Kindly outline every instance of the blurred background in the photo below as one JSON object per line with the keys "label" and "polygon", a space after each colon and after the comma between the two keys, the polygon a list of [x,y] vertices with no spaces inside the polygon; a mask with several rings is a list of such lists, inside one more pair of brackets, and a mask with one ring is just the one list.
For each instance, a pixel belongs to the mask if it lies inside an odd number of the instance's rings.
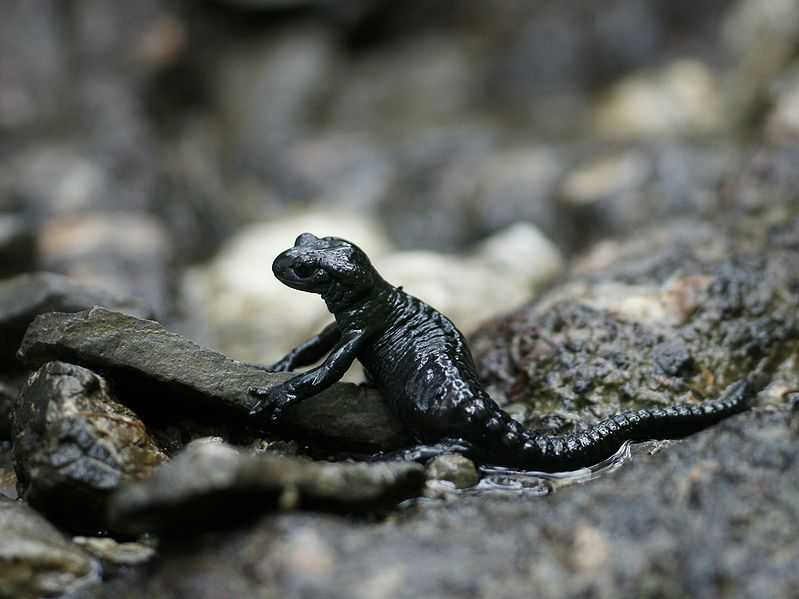
{"label": "blurred background", "polygon": [[[712,219],[717,215],[720,182],[735,168],[772,105],[775,91],[796,83],[799,66],[799,4],[794,0],[491,0],[338,0],[4,0],[0,5],[0,263],[3,276],[34,270],[54,271],[146,302],[167,325],[243,360],[270,362],[329,318],[320,299],[282,288],[271,276],[270,260],[302,231],[348,238],[364,247],[385,277],[447,312],[468,332],[485,318],[518,305],[563,273],[571,260],[593,246],[652,227],[667,218]],[[799,127],[799,91],[785,118]]]}

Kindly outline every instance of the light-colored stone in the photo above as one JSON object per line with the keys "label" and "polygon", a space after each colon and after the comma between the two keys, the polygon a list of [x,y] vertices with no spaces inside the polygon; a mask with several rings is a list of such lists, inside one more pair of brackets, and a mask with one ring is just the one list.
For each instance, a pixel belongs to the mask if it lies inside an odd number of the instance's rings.
{"label": "light-colored stone", "polygon": [[683,59],[672,62],[658,71],[646,71],[632,74],[614,85],[596,108],[593,118],[595,128],[600,134],[615,138],[664,137],[684,135],[693,136],[717,132],[725,126],[728,120],[717,79],[707,66],[695,60]]}
{"label": "light-colored stone", "polygon": [[471,487],[479,483],[480,477],[473,462],[464,456],[457,454],[445,454],[435,458],[427,468],[427,474],[432,479],[448,481],[460,489]]}

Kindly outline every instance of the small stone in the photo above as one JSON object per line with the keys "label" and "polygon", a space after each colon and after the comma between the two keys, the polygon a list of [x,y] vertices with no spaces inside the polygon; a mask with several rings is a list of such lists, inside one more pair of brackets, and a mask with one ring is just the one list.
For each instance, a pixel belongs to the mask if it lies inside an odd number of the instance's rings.
{"label": "small stone", "polygon": [[236,523],[268,510],[305,508],[337,512],[368,511],[391,505],[420,493],[425,481],[424,471],[420,465],[408,462],[362,463],[326,463],[263,455],[252,455],[221,443],[206,442],[189,446],[170,462],[161,468],[148,480],[126,485],[113,495],[109,508],[109,517],[116,527],[132,532],[160,532],[164,534],[178,534]]}
{"label": "small stone", "polygon": [[[38,316],[29,328],[18,355],[31,370],[50,360],[64,360],[103,372],[114,378],[119,399],[142,414],[148,413],[161,418],[170,416],[185,419],[190,405],[190,417],[218,420],[221,412],[230,420],[238,419],[243,428],[248,424],[242,419],[258,401],[247,393],[250,387],[280,384],[292,376],[287,373],[270,373],[248,366],[165,330],[159,323],[98,308],[75,314],[52,313]],[[391,449],[400,446],[408,436],[375,389],[346,383],[336,383],[320,394],[287,409],[276,426],[318,443],[334,441],[337,447],[345,445],[361,448]]]}
{"label": "small stone", "polygon": [[7,371],[21,368],[15,356],[26,330],[36,315],[49,312],[74,312],[88,309],[94,306],[101,306],[121,312],[145,318],[151,316],[151,310],[142,302],[114,293],[83,284],[71,278],[59,274],[43,273],[23,274],[0,282],[0,367]]}
{"label": "small stone", "polygon": [[0,498],[0,528],[3,532],[3,540],[0,544],[0,597],[50,597],[77,590],[81,585],[99,581],[99,569],[96,562],[86,553],[66,539],[58,530],[32,509],[23,503]]}
{"label": "small stone", "polygon": [[119,542],[109,537],[97,537],[75,536],[71,541],[92,555],[102,560],[105,565],[110,564],[116,566],[135,566],[145,563],[155,556],[156,552],[153,547],[139,542]]}
{"label": "small stone", "polygon": [[690,354],[685,347],[675,342],[662,342],[653,347],[650,355],[655,362],[662,370],[665,374],[673,376],[689,369],[693,362]]}
{"label": "small stone", "polygon": [[473,462],[469,459],[459,454],[446,454],[436,457],[427,468],[427,475],[432,479],[449,481],[457,488],[461,489],[471,487],[479,483],[480,477]]}
{"label": "small stone", "polygon": [[14,415],[14,462],[22,497],[36,508],[75,526],[84,526],[94,529],[103,525],[104,503],[109,493],[127,480],[147,477],[153,468],[166,459],[166,455],[151,440],[143,424],[133,412],[115,401],[105,380],[98,375],[84,368],[60,362],[49,362],[30,377],[17,402]]}
{"label": "small stone", "polygon": [[698,135],[716,132],[725,126],[727,118],[719,89],[719,84],[713,72],[700,62],[692,60],[678,60],[653,73],[636,73],[624,79],[612,88],[604,101],[597,107],[594,117],[594,126],[601,133],[610,137],[665,137],[677,135]]}

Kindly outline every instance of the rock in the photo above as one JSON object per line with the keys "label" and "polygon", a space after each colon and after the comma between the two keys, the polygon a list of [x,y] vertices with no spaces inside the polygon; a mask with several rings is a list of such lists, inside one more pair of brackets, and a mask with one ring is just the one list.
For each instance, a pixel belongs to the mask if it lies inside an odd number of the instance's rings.
{"label": "rock", "polygon": [[325,29],[310,25],[295,27],[234,44],[215,53],[217,60],[212,72],[212,87],[218,112],[224,124],[230,162],[238,168],[244,167],[280,180],[284,169],[282,151],[284,146],[310,128],[317,110],[328,94],[337,71],[337,42]]}
{"label": "rock", "polygon": [[453,114],[461,114],[475,105],[480,93],[481,56],[470,48],[465,37],[440,32],[428,33],[421,30],[412,38],[403,37],[374,51],[358,56],[339,80],[339,84],[328,111],[328,118],[338,127],[345,129],[364,130],[396,135],[404,133],[409,124],[424,128],[438,126],[442,119]]}
{"label": "rock", "polygon": [[0,545],[0,597],[52,597],[69,592],[77,592],[82,586],[99,581],[99,568],[95,560],[63,536],[57,529],[24,503],[13,501],[0,497],[0,527],[3,531],[3,541]]}
{"label": "rock", "polygon": [[[52,129],[62,119],[72,96],[70,81],[69,54],[67,50],[68,28],[55,5],[34,7],[27,3],[14,2],[0,6],[0,20],[6,25],[0,38],[3,49],[4,66],[0,80],[0,129],[8,131]],[[30,41],[39,40],[35,45]]]}
{"label": "rock", "polygon": [[171,535],[218,527],[241,521],[268,510],[302,508],[349,512],[379,509],[419,494],[425,482],[424,468],[414,463],[322,463],[262,455],[249,455],[224,444],[206,442],[192,444],[170,463],[157,471],[149,480],[125,486],[114,495],[109,506],[109,517],[116,526],[135,532],[158,532]]}
{"label": "rock", "polygon": [[283,193],[290,197],[308,198],[313,203],[323,207],[335,206],[335,213],[373,214],[378,203],[383,200],[396,174],[396,164],[387,144],[374,135],[345,132],[325,132],[300,139],[285,148],[287,166],[280,179],[285,179]]}
{"label": "rock", "polygon": [[[103,372],[113,379],[120,400],[136,409],[137,413],[159,420],[169,417],[200,418],[205,411],[207,419],[234,419],[242,428],[248,425],[242,418],[257,402],[248,393],[248,387],[278,384],[291,376],[285,373],[268,373],[235,361],[166,330],[159,324],[99,308],[76,314],[52,313],[39,316],[30,327],[20,349],[20,358],[32,370],[51,360],[64,360]],[[320,394],[285,410],[276,430],[294,431],[304,439],[318,443],[333,441],[338,445],[384,449],[394,447],[406,439],[406,435],[375,389],[340,383]]]}
{"label": "rock", "polygon": [[36,315],[51,312],[75,312],[88,309],[95,306],[100,306],[144,318],[152,316],[151,309],[139,301],[111,292],[82,284],[72,278],[52,273],[33,273],[20,275],[0,282],[0,364],[3,370],[8,371],[19,369],[20,365],[15,356],[26,330]]}
{"label": "rock", "polygon": [[10,197],[31,198],[16,207],[27,217],[37,222],[42,222],[49,218],[54,218],[81,213],[102,206],[108,196],[112,194],[110,175],[81,148],[72,143],[52,141],[46,144],[35,144],[14,155],[12,160],[0,164],[0,189]]}
{"label": "rock", "polygon": [[138,542],[120,542],[108,537],[95,537],[75,536],[72,540],[74,544],[82,548],[89,553],[102,561],[106,572],[109,566],[136,566],[146,563],[154,557],[156,553],[154,547]]}
{"label": "rock", "polygon": [[378,269],[389,282],[422,299],[449,317],[465,334],[469,334],[493,314],[506,312],[524,303],[537,290],[556,278],[564,265],[558,248],[531,223],[520,222],[496,233],[474,247],[472,252],[463,256],[443,254],[429,251],[407,251],[390,254],[378,262]]}
{"label": "rock", "polygon": [[699,144],[682,140],[672,139],[631,144],[622,150],[615,148],[609,152],[601,149],[590,153],[563,179],[558,192],[564,210],[568,212],[577,236],[571,240],[571,246],[578,250],[589,247],[596,241],[634,234],[654,222],[667,218],[712,215],[718,212],[718,188],[729,169],[730,161],[737,159],[737,149],[725,139]]}
{"label": "rock", "polygon": [[614,138],[638,138],[686,135],[691,136],[714,133],[719,131],[728,124],[729,117],[725,111],[718,83],[712,71],[698,61],[684,59],[673,62],[658,72],[633,74],[622,80],[609,90],[606,98],[597,106],[593,117],[594,127],[600,134]]}
{"label": "rock", "polygon": [[152,597],[179,598],[199,588],[201,599],[230,594],[353,597],[439,597],[445,588],[448,596],[473,596],[476,588],[485,597],[523,597],[533,593],[554,599],[594,596],[621,597],[640,596],[642,589],[658,597],[723,596],[731,586],[741,588],[741,596],[764,597],[790,596],[799,584],[797,523],[799,516],[796,435],[790,430],[788,413],[744,414],[669,446],[668,451],[642,452],[625,466],[588,483],[570,486],[542,497],[499,497],[491,494],[465,493],[450,502],[421,502],[398,518],[363,526],[324,514],[296,513],[270,515],[244,528],[193,540],[190,551],[166,551],[146,582],[106,590],[102,597],[121,599]]}
{"label": "rock", "polygon": [[479,482],[480,477],[473,462],[464,456],[457,454],[445,454],[437,457],[427,466],[427,474],[429,478],[451,482],[457,489],[462,489],[474,486]]}
{"label": "rock", "polygon": [[108,495],[125,481],[148,477],[154,467],[166,459],[166,455],[152,441],[143,424],[133,412],[115,401],[106,381],[98,375],[84,368],[60,362],[48,362],[31,376],[19,396],[14,413],[14,464],[22,497],[36,508],[63,522],[93,530],[103,527],[104,504]]}
{"label": "rock", "polygon": [[67,274],[86,284],[132,297],[150,306],[159,315],[167,314],[171,306],[170,277],[171,244],[166,229],[153,217],[131,213],[116,213],[109,215],[100,212],[52,219],[42,230],[39,246],[39,265],[43,269]]}
{"label": "rock", "polygon": [[781,0],[742,0],[727,12],[722,22],[723,41],[733,60],[734,67],[731,71],[733,101],[742,109],[755,110],[759,95],[770,85],[775,75],[780,76],[786,71],[786,66],[795,55],[795,41],[799,32],[799,8],[792,2]]}
{"label": "rock", "polygon": [[[799,328],[799,297],[786,291],[798,285],[799,251],[770,251],[767,238],[759,248],[750,247],[744,256],[736,248],[742,243],[752,244],[749,230],[741,238],[713,226],[700,227],[678,220],[616,247],[600,247],[585,260],[583,275],[549,291],[535,302],[489,324],[473,337],[473,350],[482,376],[494,398],[502,402],[522,402],[539,415],[525,424],[550,432],[567,432],[625,409],[695,401],[716,396],[726,385],[747,377],[760,388],[792,351]],[[546,419],[547,412],[557,414],[557,419]],[[607,251],[606,262],[596,259]]]}
{"label": "rock", "polygon": [[12,276],[22,272],[33,270],[36,243],[33,229],[25,219],[14,215],[0,215],[0,278]]}

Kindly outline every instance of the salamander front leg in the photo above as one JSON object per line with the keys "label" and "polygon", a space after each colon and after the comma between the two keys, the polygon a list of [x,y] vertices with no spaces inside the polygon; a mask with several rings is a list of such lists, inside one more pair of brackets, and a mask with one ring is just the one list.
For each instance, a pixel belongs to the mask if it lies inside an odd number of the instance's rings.
{"label": "salamander front leg", "polygon": [[283,410],[287,407],[319,393],[342,378],[355,359],[365,337],[362,331],[357,331],[343,338],[320,366],[297,376],[279,385],[268,387],[253,387],[249,388],[249,394],[259,399],[258,403],[250,410],[250,415],[257,417],[268,414],[271,421],[275,421]]}

